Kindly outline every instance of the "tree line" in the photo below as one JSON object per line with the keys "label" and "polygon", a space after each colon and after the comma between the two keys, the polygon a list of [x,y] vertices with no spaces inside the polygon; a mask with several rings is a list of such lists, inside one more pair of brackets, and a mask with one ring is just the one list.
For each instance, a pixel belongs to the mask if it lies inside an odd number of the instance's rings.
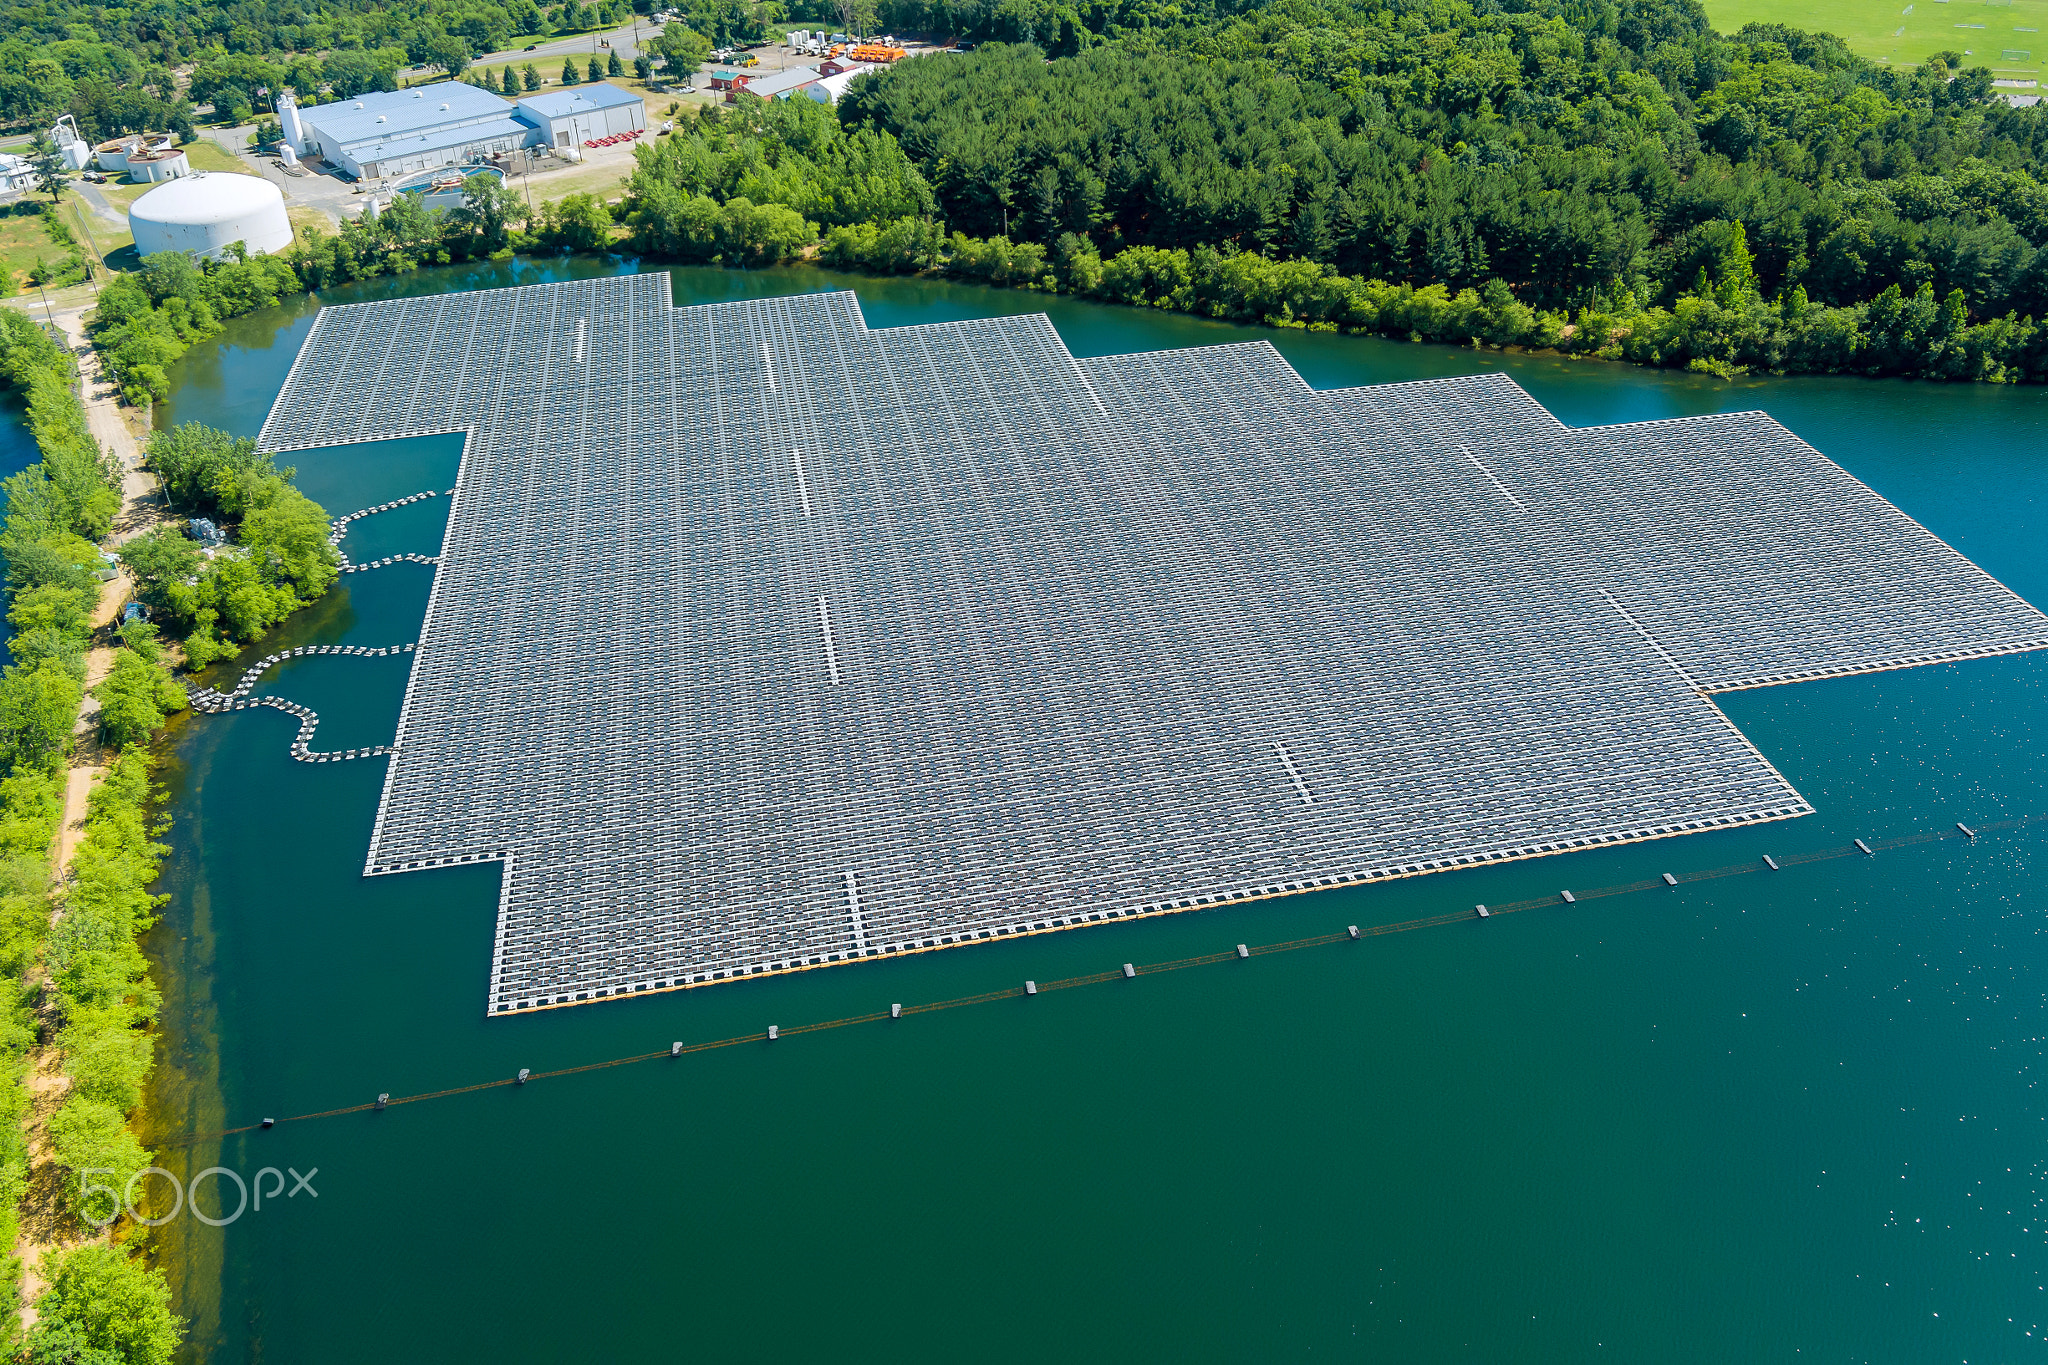
{"label": "tree line", "polygon": [[719,254],[709,214],[782,205],[818,228],[825,261],[853,269],[933,271],[1249,320],[1563,349],[1712,371],[1860,372],[2006,380],[2047,378],[2037,320],[2048,320],[2048,114],[1994,99],[1988,72],[1947,53],[1909,72],[1875,67],[1828,37],[1755,24],[1729,39],[1713,34],[1692,0],[1572,14],[1539,2],[1514,11],[1439,0],[1386,12],[1293,1],[1220,20],[1131,32],[1054,59],[1033,45],[994,45],[962,57],[916,59],[856,82],[833,116],[808,101],[745,100],[640,153],[626,214],[637,250],[686,259]]}
{"label": "tree line", "polygon": [[[13,662],[0,672],[0,977],[10,985],[0,1009],[0,1223],[5,1247],[18,1245],[20,1203],[28,1191],[29,1050],[39,1042],[55,1044],[68,1085],[45,1126],[51,1157],[65,1173],[64,1214],[88,1217],[79,1172],[96,1167],[121,1182],[151,1162],[127,1125],[152,1065],[157,995],[137,940],[154,922],[160,899],[149,892],[166,849],[154,839],[148,741],[186,700],[166,669],[154,627],[139,619],[122,626],[109,675],[94,686],[100,737],[117,755],[90,797],[83,837],[72,853],[69,881],[55,883],[51,853],[62,817],[73,728],[87,690],[85,659],[107,564],[99,548],[121,504],[118,466],[89,432],[70,354],[20,312],[0,309],[0,381],[20,395],[41,459],[3,484],[8,506],[1,536]],[[37,1326],[23,1339],[19,1316],[22,1265],[11,1253],[0,1263],[0,1347],[26,1360],[99,1360],[168,1365],[182,1335],[162,1273],[144,1267],[131,1239],[87,1243],[47,1258]]]}

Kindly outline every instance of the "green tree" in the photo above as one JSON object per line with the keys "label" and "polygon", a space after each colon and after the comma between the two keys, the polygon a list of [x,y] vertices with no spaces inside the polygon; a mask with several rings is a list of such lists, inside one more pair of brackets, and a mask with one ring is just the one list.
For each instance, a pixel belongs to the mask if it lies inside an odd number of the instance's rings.
{"label": "green tree", "polygon": [[818,237],[818,227],[792,210],[780,204],[756,205],[742,196],[728,202],[724,207],[726,221],[720,235],[721,254],[729,261],[751,264],[766,264],[792,258]]}
{"label": "green tree", "polygon": [[145,742],[163,725],[167,714],[184,708],[187,700],[184,691],[164,669],[124,647],[115,651],[113,664],[107,677],[94,687],[93,694],[100,702],[99,729],[102,740],[116,747]]}
{"label": "green tree", "polygon": [[449,220],[456,230],[473,235],[487,252],[495,250],[504,244],[508,224],[515,209],[520,203],[519,197],[496,176],[479,173],[467,177],[463,183],[461,203],[449,212]]}
{"label": "green tree", "polygon": [[611,77],[621,77],[625,71],[624,65],[615,48],[609,54],[606,66],[606,74]]}
{"label": "green tree", "polygon": [[159,526],[126,542],[119,550],[120,559],[135,586],[137,598],[154,608],[168,605],[167,591],[172,584],[182,585],[197,579],[204,561],[198,545],[180,530],[167,526]]}
{"label": "green tree", "polygon": [[56,772],[68,751],[73,723],[83,694],[82,682],[52,662],[43,662],[31,670],[17,665],[0,674],[0,756],[4,756],[8,771]]}
{"label": "green tree", "polygon": [[232,520],[241,518],[264,489],[281,478],[268,455],[257,452],[253,439],[237,437],[195,421],[153,432],[146,449],[146,463],[158,477],[172,506],[199,515]]}
{"label": "green tree", "polygon": [[263,505],[250,510],[240,529],[240,541],[265,582],[289,587],[303,603],[324,594],[338,577],[338,555],[330,540],[330,522],[326,511],[289,484],[280,481],[272,487]]}
{"label": "green tree", "polygon": [[604,77],[604,67],[593,53],[587,64],[587,76],[589,81],[593,83],[602,81]]}
{"label": "green tree", "polygon": [[565,59],[561,77],[562,83],[566,86],[573,86],[581,83],[581,77],[577,70],[573,57]]}
{"label": "green tree", "polygon": [[29,161],[39,189],[49,194],[53,203],[58,202],[68,186],[65,167],[61,155],[55,145],[46,134],[39,134],[31,141]]}
{"label": "green tree", "polygon": [[650,47],[664,59],[666,72],[672,77],[689,78],[707,62],[714,45],[710,39],[695,29],[677,21],[670,21],[653,40]]}
{"label": "green tree", "polygon": [[422,64],[447,72],[451,77],[460,75],[468,67],[472,53],[469,44],[462,36],[446,33],[437,33],[424,38],[415,49],[416,59]]}
{"label": "green tree", "polygon": [[533,63],[528,63],[525,67],[523,73],[524,88],[528,92],[539,91],[542,87],[542,79]]}
{"label": "green tree", "polygon": [[110,1353],[126,1365],[169,1365],[184,1333],[184,1322],[170,1311],[170,1291],[160,1272],[148,1270],[119,1245],[89,1243],[67,1252],[52,1254],[45,1267],[49,1285],[37,1301],[39,1327],[51,1332],[69,1326],[82,1332],[89,1347]]}
{"label": "green tree", "polygon": [[634,71],[637,78],[643,82],[649,81],[653,73],[653,63],[649,56],[644,52],[637,55],[634,60]]}
{"label": "green tree", "polygon": [[609,245],[613,221],[605,202],[591,194],[580,192],[545,206],[543,212],[544,233],[552,244],[576,251],[594,251],[606,249]]}
{"label": "green tree", "polygon": [[125,1365],[124,1357],[114,1351],[104,1350],[94,1345],[85,1329],[74,1322],[39,1322],[31,1332],[25,1344],[25,1353],[21,1358],[26,1365]]}

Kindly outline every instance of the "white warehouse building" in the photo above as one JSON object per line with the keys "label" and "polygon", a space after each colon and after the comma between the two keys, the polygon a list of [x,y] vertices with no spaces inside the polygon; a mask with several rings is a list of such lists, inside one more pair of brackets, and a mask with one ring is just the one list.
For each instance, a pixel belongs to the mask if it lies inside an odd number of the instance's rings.
{"label": "white warehouse building", "polygon": [[603,82],[528,95],[518,100],[517,115],[542,133],[537,144],[556,148],[579,147],[585,142],[646,127],[643,100],[623,89]]}
{"label": "white warehouse building", "polygon": [[[450,81],[408,90],[365,94],[357,98],[286,111],[286,99],[278,107],[289,141],[296,128],[298,154],[319,156],[341,171],[361,179],[389,178],[482,160],[495,154],[530,146],[574,147],[587,137],[644,126],[643,101],[623,90],[603,83],[530,97],[515,105],[475,86]],[[577,135],[577,128],[603,126],[606,133]]]}

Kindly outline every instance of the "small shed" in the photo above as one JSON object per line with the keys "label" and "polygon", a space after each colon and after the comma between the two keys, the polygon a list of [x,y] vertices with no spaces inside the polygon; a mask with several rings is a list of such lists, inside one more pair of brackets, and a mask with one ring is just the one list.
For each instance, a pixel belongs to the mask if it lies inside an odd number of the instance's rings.
{"label": "small shed", "polygon": [[719,67],[709,70],[710,89],[715,92],[723,92],[727,103],[734,102],[738,93],[748,89],[754,80],[754,74],[743,69]]}
{"label": "small shed", "polygon": [[217,548],[225,543],[224,537],[217,525],[208,518],[194,517],[189,520],[188,529],[193,538],[203,546],[210,548]]}

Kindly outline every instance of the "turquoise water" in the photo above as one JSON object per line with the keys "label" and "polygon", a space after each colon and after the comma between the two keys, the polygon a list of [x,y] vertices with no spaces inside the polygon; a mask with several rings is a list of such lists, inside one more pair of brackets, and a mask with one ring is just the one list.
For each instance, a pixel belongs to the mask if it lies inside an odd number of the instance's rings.
{"label": "turquoise water", "polygon": [[[2032,1358],[2047,1326],[2041,1062],[2048,949],[2032,880],[2040,833],[1922,847],[758,1044],[241,1135],[167,1157],[176,1169],[318,1168],[316,1196],[276,1197],[221,1231],[183,1217],[164,1231],[195,1360],[999,1359],[1782,1360],[1987,1361]],[[168,991],[156,1121],[164,1130],[221,1127],[833,1017],[1332,930],[2048,807],[2048,660],[2026,656],[1731,694],[1724,707],[1819,810],[1805,820],[515,1019],[482,1018],[497,873],[487,867],[361,878],[382,767],[289,762],[290,719],[262,710],[181,722],[172,735],[170,905],[151,946]],[[1503,368],[1574,425],[1762,406],[2034,601],[2048,601],[2040,392],[1828,380],[1739,382],[1220,324],[961,286],[778,272],[676,271],[679,303],[855,284],[874,326],[1045,309],[1077,354],[1269,338],[1319,387]],[[304,303],[236,323],[181,364],[161,416],[255,433],[312,319]],[[405,679],[403,660],[301,659],[267,684],[322,713],[321,749],[388,739]],[[429,570],[404,566],[355,576],[260,647],[415,639]],[[449,483],[457,447],[437,438],[298,455],[302,485],[334,512]],[[443,500],[363,522],[349,543],[357,557],[436,546]],[[403,282],[407,292],[539,280],[591,267],[568,261],[445,271]]]}
{"label": "turquoise water", "polygon": [[[20,472],[40,460],[40,452],[26,426],[25,414],[17,395],[10,393],[0,397],[0,481]],[[0,646],[12,638],[11,624],[0,614]],[[5,557],[0,555],[0,574],[6,571]]]}

